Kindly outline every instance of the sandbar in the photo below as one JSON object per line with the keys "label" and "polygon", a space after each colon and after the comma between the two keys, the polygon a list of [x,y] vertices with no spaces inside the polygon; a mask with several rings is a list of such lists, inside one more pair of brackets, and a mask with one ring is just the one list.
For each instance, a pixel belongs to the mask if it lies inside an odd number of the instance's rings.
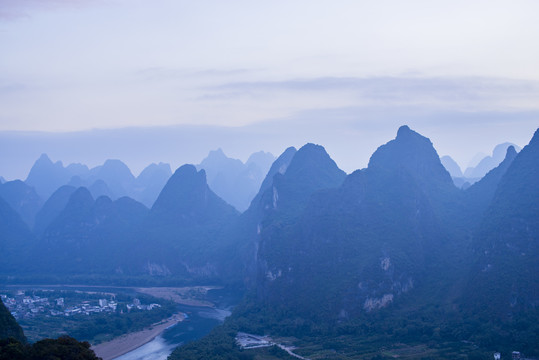
{"label": "sandbar", "polygon": [[141,346],[149,342],[162,333],[169,327],[174,325],[179,322],[184,320],[184,317],[182,313],[178,313],[169,318],[162,321],[140,331],[126,334],[107,342],[92,346],[92,349],[98,357],[100,357],[104,360],[111,360],[136,349]]}

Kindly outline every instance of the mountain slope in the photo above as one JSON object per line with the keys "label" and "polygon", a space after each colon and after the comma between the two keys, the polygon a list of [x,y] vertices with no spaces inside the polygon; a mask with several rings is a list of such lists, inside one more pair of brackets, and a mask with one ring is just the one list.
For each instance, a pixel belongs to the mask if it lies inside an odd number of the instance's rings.
{"label": "mountain slope", "polygon": [[16,321],[9,311],[5,306],[0,298],[0,339],[6,339],[12,337],[23,343],[27,342],[25,337],[22,329]]}
{"label": "mountain slope", "polygon": [[278,223],[262,231],[259,262],[258,290],[259,299],[269,307],[287,307],[297,314],[326,320],[350,316],[355,317],[389,305],[408,292],[424,293],[433,280],[428,277],[434,269],[440,270],[445,262],[448,239],[443,233],[441,225],[445,212],[438,209],[448,201],[447,196],[457,192],[429,140],[405,127],[400,127],[396,139],[380,147],[372,156],[368,168],[351,173],[340,188],[319,193],[312,198],[298,223],[283,229]]}
{"label": "mountain slope", "polygon": [[95,200],[86,188],[80,187],[72,193],[65,207],[44,231],[34,255],[35,270],[59,275],[94,274],[113,274],[129,264],[130,259],[125,256],[126,250],[130,247],[133,236],[148,213],[148,209],[141,204],[129,198],[121,198],[115,201],[103,196]]}
{"label": "mountain slope", "polygon": [[9,204],[0,197],[0,273],[7,274],[14,271],[23,272],[27,270],[27,255],[35,240],[30,231],[27,225],[21,218],[19,214],[13,210]]}
{"label": "mountain slope", "polygon": [[21,217],[30,228],[34,225],[35,217],[42,205],[42,200],[32,187],[29,186],[25,183],[19,180],[13,180],[0,185],[0,195],[15,211],[19,213]]}
{"label": "mountain slope", "polygon": [[57,189],[49,198],[42,207],[37,214],[35,218],[35,224],[33,230],[36,235],[40,236],[55,218],[63,211],[76,188],[72,186],[65,185]]}
{"label": "mountain slope", "polygon": [[137,262],[137,271],[143,270],[153,275],[165,276],[172,275],[180,275],[187,278],[193,277],[197,278],[222,277],[220,265],[226,259],[226,255],[221,254],[222,247],[228,239],[221,236],[222,232],[232,223],[237,220],[239,213],[230,205],[220,198],[208,187],[204,170],[197,171],[193,165],[184,165],[176,170],[163,189],[155,202],[131,251]]}
{"label": "mountain slope", "polygon": [[[490,206],[486,212],[474,245],[478,258],[473,270],[472,280],[474,291],[470,290],[470,300],[475,300],[478,307],[495,313],[506,318],[523,311],[533,309],[539,300],[539,280],[535,274],[539,274],[539,180],[539,131],[536,131],[531,141],[514,159],[501,179]],[[486,306],[477,296],[485,296],[490,300]],[[479,283],[482,291],[476,291]]]}

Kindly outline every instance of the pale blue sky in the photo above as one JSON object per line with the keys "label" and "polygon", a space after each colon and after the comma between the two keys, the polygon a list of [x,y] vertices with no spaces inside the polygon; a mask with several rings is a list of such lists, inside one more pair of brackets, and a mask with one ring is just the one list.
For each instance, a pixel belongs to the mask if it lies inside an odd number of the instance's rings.
{"label": "pale blue sky", "polygon": [[[328,147],[343,148],[335,152],[336,161],[348,171],[364,166],[375,147],[393,137],[398,126],[406,121],[412,128],[430,137],[441,155],[451,155],[464,166],[479,150],[488,154],[497,143],[507,141],[525,145],[539,124],[539,23],[539,2],[534,0],[420,1],[381,0],[377,1],[341,0],[319,1],[125,0],[0,0],[0,131],[40,131],[63,132],[130,127],[193,125],[234,127],[240,132],[247,127],[270,124],[274,130],[287,131],[286,121],[296,124],[316,118],[316,126],[290,141],[297,146],[307,137]],[[345,139],[354,134],[357,141],[345,147],[337,141],[340,132]],[[231,154],[240,158],[260,149],[246,147]],[[266,151],[279,152],[284,144],[268,141]],[[351,152],[363,154],[354,160],[344,155]],[[207,143],[208,151],[222,145]]]}

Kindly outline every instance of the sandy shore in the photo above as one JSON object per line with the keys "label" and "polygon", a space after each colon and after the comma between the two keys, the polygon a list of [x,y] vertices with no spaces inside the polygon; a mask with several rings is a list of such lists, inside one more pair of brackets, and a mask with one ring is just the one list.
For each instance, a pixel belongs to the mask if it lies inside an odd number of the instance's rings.
{"label": "sandy shore", "polygon": [[171,317],[158,323],[154,324],[150,327],[138,332],[127,334],[107,342],[92,346],[92,348],[98,357],[100,357],[104,360],[110,360],[129,352],[151,341],[163,332],[166,328],[184,320],[183,314],[179,313],[174,315]]}

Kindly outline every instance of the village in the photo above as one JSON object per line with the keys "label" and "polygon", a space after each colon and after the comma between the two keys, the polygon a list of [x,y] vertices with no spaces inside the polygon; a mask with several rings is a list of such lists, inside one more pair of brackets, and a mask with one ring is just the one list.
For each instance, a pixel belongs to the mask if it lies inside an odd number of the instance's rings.
{"label": "village", "polygon": [[115,313],[120,305],[122,313],[125,310],[129,312],[134,309],[141,310],[151,310],[157,307],[161,307],[161,305],[156,303],[146,304],[142,304],[139,299],[134,298],[131,303],[119,303],[112,298],[108,299],[104,298],[85,300],[75,304],[71,303],[69,305],[64,297],[54,297],[56,298],[41,297],[36,295],[28,296],[24,292],[20,291],[12,297],[5,294],[0,294],[2,301],[12,314],[17,320],[33,318],[38,315],[53,316],[61,316],[88,315],[102,313]]}

